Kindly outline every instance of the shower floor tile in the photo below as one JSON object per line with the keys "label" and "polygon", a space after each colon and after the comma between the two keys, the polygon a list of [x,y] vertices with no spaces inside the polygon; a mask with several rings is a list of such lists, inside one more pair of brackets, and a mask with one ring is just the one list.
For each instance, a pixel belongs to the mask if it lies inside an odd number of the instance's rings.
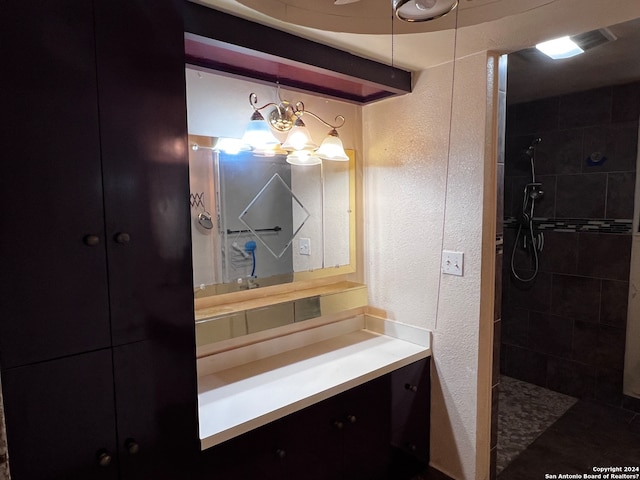
{"label": "shower floor tile", "polygon": [[502,375],[499,390],[499,409],[497,459],[497,471],[498,475],[503,470],[541,434],[577,402],[576,398],[559,393]]}
{"label": "shower floor tile", "polygon": [[499,474],[498,480],[535,480],[544,479],[546,474],[594,474],[593,468],[598,466],[609,467],[640,467],[640,433],[635,424],[639,417],[637,413],[584,400],[580,400],[542,434]]}

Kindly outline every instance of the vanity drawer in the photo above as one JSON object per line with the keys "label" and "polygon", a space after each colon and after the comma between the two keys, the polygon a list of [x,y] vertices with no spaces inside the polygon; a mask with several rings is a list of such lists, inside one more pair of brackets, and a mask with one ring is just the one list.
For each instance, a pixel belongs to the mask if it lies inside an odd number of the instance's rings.
{"label": "vanity drawer", "polygon": [[395,371],[391,375],[391,416],[392,422],[391,439],[393,445],[413,455],[421,460],[429,461],[430,409],[430,362],[428,358],[413,363]]}

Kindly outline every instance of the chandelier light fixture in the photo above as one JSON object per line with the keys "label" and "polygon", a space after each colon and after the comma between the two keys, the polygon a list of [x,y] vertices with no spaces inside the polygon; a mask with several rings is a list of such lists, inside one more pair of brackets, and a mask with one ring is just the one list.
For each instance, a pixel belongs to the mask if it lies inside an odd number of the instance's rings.
{"label": "chandelier light fixture", "polygon": [[400,20],[408,22],[423,22],[433,20],[441,17],[454,10],[458,4],[458,0],[391,0],[395,14]]}
{"label": "chandelier light fixture", "polygon": [[[285,100],[279,99],[279,103],[268,103],[258,108],[258,99],[256,93],[251,93],[249,99],[253,112],[242,139],[242,143],[249,145],[254,152],[265,155],[273,154],[283,151],[287,153],[287,162],[294,165],[315,165],[320,164],[321,160],[338,161],[349,161],[337,131],[345,122],[344,116],[340,115],[335,117],[336,124],[330,124],[312,112],[305,109],[303,102],[299,101],[293,104]],[[331,129],[319,147],[314,143],[302,117],[312,117]],[[288,134],[285,142],[281,145],[271,130]],[[262,115],[261,111],[271,107],[266,117]]]}

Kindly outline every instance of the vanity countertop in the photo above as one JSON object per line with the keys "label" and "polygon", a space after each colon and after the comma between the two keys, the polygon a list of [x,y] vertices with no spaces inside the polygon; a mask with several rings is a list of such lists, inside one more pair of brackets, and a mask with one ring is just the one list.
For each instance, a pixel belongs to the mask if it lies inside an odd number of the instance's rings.
{"label": "vanity countertop", "polygon": [[[275,343],[261,353],[255,351],[261,347],[247,346],[244,353],[230,353],[227,358],[222,355],[217,371],[211,371],[211,361],[206,373],[199,378],[199,413],[201,448],[205,449],[359,385],[431,355],[430,331],[366,315],[361,315],[339,324],[324,326],[322,331],[298,332],[298,340],[303,344],[295,348],[287,348],[295,344],[295,339],[274,339]],[[268,351],[280,351],[274,354],[264,353]]]}

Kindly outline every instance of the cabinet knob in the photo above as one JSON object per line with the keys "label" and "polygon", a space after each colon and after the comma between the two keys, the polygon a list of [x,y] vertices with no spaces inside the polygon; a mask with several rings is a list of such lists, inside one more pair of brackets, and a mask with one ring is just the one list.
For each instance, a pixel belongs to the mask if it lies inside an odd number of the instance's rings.
{"label": "cabinet knob", "polygon": [[357,417],[354,415],[349,415],[348,414],[347,419],[349,422],[349,423],[354,424],[357,422]]}
{"label": "cabinet knob", "polygon": [[99,236],[91,234],[88,234],[84,236],[83,241],[84,244],[92,247],[97,245],[101,242]]}
{"label": "cabinet knob", "polygon": [[344,423],[341,421],[337,421],[339,420],[335,421],[334,420],[333,426],[338,430],[342,430],[344,427]]}
{"label": "cabinet knob", "polygon": [[111,465],[112,459],[112,457],[110,453],[105,449],[100,449],[96,454],[97,461],[99,466],[105,468]]}
{"label": "cabinet knob", "polygon": [[286,454],[286,451],[283,449],[277,449],[276,452],[277,457],[281,459],[285,458]]}
{"label": "cabinet knob", "polygon": [[409,383],[405,384],[405,389],[406,389],[412,392],[417,392],[418,388],[416,385],[408,384]]}
{"label": "cabinet knob", "polygon": [[130,236],[128,233],[122,232],[118,232],[114,237],[115,241],[119,244],[126,244],[130,242]]}
{"label": "cabinet knob", "polygon": [[127,438],[125,441],[125,448],[127,452],[131,455],[134,455],[138,453],[140,449],[139,444],[132,438]]}

